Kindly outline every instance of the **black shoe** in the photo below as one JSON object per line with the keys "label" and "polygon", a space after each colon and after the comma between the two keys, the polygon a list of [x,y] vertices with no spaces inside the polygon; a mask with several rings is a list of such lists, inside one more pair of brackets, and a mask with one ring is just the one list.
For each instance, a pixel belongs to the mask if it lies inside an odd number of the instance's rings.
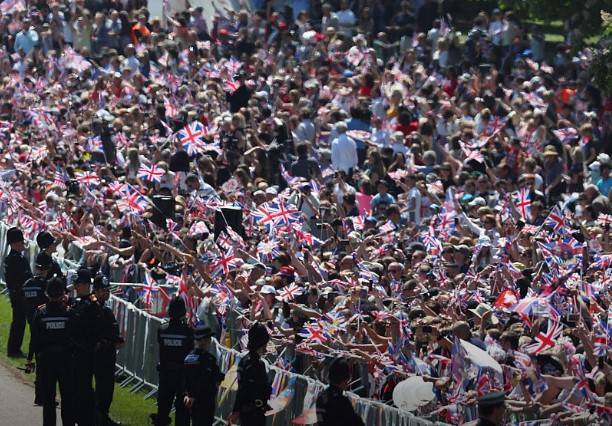
{"label": "black shoe", "polygon": [[26,358],[26,354],[25,354],[20,350],[16,352],[8,352],[7,355],[10,358]]}

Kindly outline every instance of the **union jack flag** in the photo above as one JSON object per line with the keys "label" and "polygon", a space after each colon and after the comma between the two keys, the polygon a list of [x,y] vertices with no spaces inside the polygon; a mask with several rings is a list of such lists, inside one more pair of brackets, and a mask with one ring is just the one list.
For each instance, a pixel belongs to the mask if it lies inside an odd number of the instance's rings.
{"label": "union jack flag", "polygon": [[215,261],[211,263],[210,268],[212,277],[217,277],[229,274],[231,271],[236,269],[238,262],[238,260],[235,255],[233,249],[228,249],[230,250],[222,251]]}
{"label": "union jack flag", "polygon": [[540,353],[550,347],[554,347],[556,344],[556,339],[561,335],[563,330],[563,326],[560,322],[549,319],[546,333],[541,332],[535,337],[536,343],[530,345],[525,348],[529,353],[536,355]]}
{"label": "union jack flag", "polygon": [[566,218],[557,205],[555,206],[546,219],[545,223],[553,228],[553,231],[559,234],[567,234],[569,225]]}
{"label": "union jack flag", "polygon": [[531,200],[529,194],[529,190],[525,188],[521,188],[517,195],[517,199],[516,206],[523,220],[529,220],[531,216]]}
{"label": "union jack flag", "polygon": [[276,202],[269,202],[261,204],[258,208],[250,213],[252,217],[256,220],[258,224],[266,227],[269,232],[275,226],[290,225],[301,220],[301,213],[292,205],[286,205],[281,201]]}
{"label": "union jack flag", "polygon": [[240,86],[240,82],[233,79],[234,78],[224,79],[224,90],[230,94],[233,94]]}
{"label": "union jack flag", "polygon": [[289,302],[294,299],[298,295],[302,294],[302,288],[293,282],[291,285],[285,287],[279,291],[277,298],[284,302]]}
{"label": "union jack flag", "polygon": [[269,262],[271,261],[280,254],[280,248],[278,240],[274,238],[269,238],[260,242],[257,246],[257,250],[259,258],[263,262]]}
{"label": "union jack flag", "polygon": [[232,57],[224,63],[224,67],[232,74],[236,74],[238,71],[242,66],[242,62],[233,57]]}
{"label": "union jack flag", "polygon": [[88,142],[87,147],[90,152],[100,153],[104,153],[103,148],[102,141],[100,137],[101,136],[93,136],[88,139]]}
{"label": "union jack flag", "polygon": [[142,287],[140,287],[140,292],[142,292],[141,300],[146,307],[150,307],[153,301],[156,294],[158,293],[159,289],[149,272],[146,272],[144,278]]}
{"label": "union jack flag", "polygon": [[75,174],[78,182],[82,183],[86,185],[97,185],[100,183],[100,179],[97,174],[87,171],[85,172],[78,172]]}
{"label": "union jack flag", "polygon": [[569,127],[571,128],[564,128],[552,131],[555,136],[559,139],[559,141],[563,143],[569,140],[574,138],[578,138],[578,131],[574,128]]}
{"label": "union jack flag", "polygon": [[59,186],[61,188],[66,188],[66,183],[68,179],[68,177],[67,173],[64,169],[58,168],[57,168],[54,175],[54,184]]}
{"label": "union jack flag", "polygon": [[118,209],[122,212],[130,212],[134,213],[139,214],[145,211],[148,203],[146,198],[141,194],[134,190],[128,192],[127,196],[118,200],[117,205]]}
{"label": "union jack flag", "polygon": [[152,182],[161,182],[161,178],[165,175],[165,171],[160,167],[154,164],[152,164],[149,166],[142,164],[138,171],[138,177],[145,180]]}
{"label": "union jack flag", "polygon": [[306,341],[321,344],[325,343],[328,339],[328,338],[323,329],[319,325],[315,324],[308,324],[303,327],[298,334],[299,336],[304,338]]}
{"label": "union jack flag", "polygon": [[204,126],[200,121],[194,121],[186,126],[182,129],[177,132],[177,136],[180,142],[189,155],[192,156],[202,151],[202,148],[204,144],[204,140],[203,139],[205,135]]}
{"label": "union jack flag", "polygon": [[379,228],[379,234],[384,234],[395,231],[396,227],[396,225],[390,220],[389,219],[386,223]]}

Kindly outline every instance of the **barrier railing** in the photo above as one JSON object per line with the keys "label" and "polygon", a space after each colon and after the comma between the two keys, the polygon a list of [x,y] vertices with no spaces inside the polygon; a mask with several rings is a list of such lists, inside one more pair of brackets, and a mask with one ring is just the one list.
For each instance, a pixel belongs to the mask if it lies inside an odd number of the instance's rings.
{"label": "barrier railing", "polygon": [[[111,295],[109,303],[118,321],[120,330],[126,341],[125,346],[118,351],[116,362],[119,374],[124,378],[120,385],[135,391],[146,388],[151,390],[144,398],[152,396],[157,391],[158,381],[157,365],[158,359],[157,331],[164,321],[138,308],[130,302]],[[269,378],[277,392],[273,396],[278,397],[278,393],[284,389],[292,389],[292,392],[284,392],[282,396],[292,395],[284,399],[284,408],[275,414],[268,416],[267,426],[291,425],[298,416],[304,424],[316,423],[315,404],[317,394],[325,388],[324,384],[306,376],[288,372],[273,365],[268,365]],[[351,393],[346,393],[367,426],[422,426],[445,425],[442,423],[429,421],[380,402],[360,397]],[[237,364],[243,355],[236,350],[224,347],[215,340],[215,351],[220,368],[227,376],[218,394],[217,401],[216,424],[226,424],[225,420],[232,410],[237,386],[235,374]],[[0,257],[0,282],[4,281],[4,263],[6,251],[6,232],[8,227],[0,221],[0,247],[3,251]],[[77,269],[78,263],[68,259],[56,258],[63,270]],[[38,251],[35,242],[29,242],[27,254],[32,265]],[[237,344],[240,333],[232,335],[232,344]]]}

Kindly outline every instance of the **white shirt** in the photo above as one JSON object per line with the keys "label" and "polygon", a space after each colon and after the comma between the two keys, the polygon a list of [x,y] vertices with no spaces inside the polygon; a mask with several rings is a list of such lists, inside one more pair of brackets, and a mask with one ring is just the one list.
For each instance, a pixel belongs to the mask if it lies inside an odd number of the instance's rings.
{"label": "white shirt", "polygon": [[358,160],[356,144],[354,140],[345,134],[341,134],[331,142],[331,160],[334,170],[349,172],[349,170],[357,166]]}
{"label": "white shirt", "polygon": [[421,194],[419,190],[415,187],[410,189],[408,196],[408,204],[414,203],[414,210],[410,209],[408,212],[409,216],[409,220],[419,225],[421,220]]}
{"label": "white shirt", "polygon": [[503,21],[494,21],[490,23],[488,31],[493,44],[499,47],[502,43]]}
{"label": "white shirt", "polygon": [[389,131],[383,129],[371,128],[371,137],[372,141],[380,147],[384,147],[388,145],[389,143],[390,134]]}
{"label": "white shirt", "polygon": [[295,132],[295,135],[300,142],[309,142],[314,143],[316,134],[314,123],[309,119],[308,119],[301,122],[298,126]]}

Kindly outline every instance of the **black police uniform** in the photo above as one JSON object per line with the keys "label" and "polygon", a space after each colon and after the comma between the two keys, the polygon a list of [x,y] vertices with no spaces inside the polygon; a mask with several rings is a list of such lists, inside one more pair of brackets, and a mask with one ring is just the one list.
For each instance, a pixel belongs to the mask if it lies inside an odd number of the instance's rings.
{"label": "black police uniform", "polygon": [[[42,276],[38,275],[25,282],[24,286],[22,288],[22,292],[24,300],[26,313],[26,317],[30,330],[31,336],[33,332],[33,319],[38,307],[45,304],[48,300],[45,294],[46,286],[46,279]],[[35,372],[35,404],[40,404],[42,403],[40,383],[40,373],[38,367]],[[28,354],[28,361],[31,362],[35,352],[33,348],[33,339],[30,339],[30,342]],[[39,360],[36,358],[36,364],[39,365]]]}
{"label": "black police uniform", "polygon": [[176,411],[175,426],[187,426],[189,422],[188,414],[183,402],[184,390],[184,362],[185,358],[193,348],[193,331],[184,321],[171,319],[169,323],[162,326],[158,331],[158,339],[160,355],[158,368],[159,374],[158,402],[157,425],[167,425],[173,401]]}
{"label": "black police uniform", "polygon": [[67,333],[68,313],[62,303],[54,302],[49,302],[36,310],[33,318],[32,335],[33,349],[37,355],[38,361],[37,369],[40,373],[40,389],[43,406],[43,426],[56,425],[56,407],[55,402],[56,386],[58,382],[62,402],[61,411],[62,425],[73,425],[71,397],[72,392],[71,385],[70,356],[69,342]]}
{"label": "black police uniform", "polygon": [[238,389],[233,411],[240,413],[240,424],[244,426],[263,426],[266,422],[265,413],[269,408],[267,402],[270,397],[272,389],[268,377],[266,367],[259,354],[252,349],[246,356],[241,359],[238,366]]}
{"label": "black police uniform", "polygon": [[26,320],[26,309],[22,291],[22,287],[26,281],[32,277],[32,274],[29,263],[25,256],[20,252],[11,250],[5,261],[5,277],[6,285],[8,290],[13,313],[9,336],[7,344],[7,354],[10,356],[21,354],[21,346],[23,342]]}
{"label": "black police uniform", "polygon": [[94,295],[90,295],[83,297],[77,298],[69,311],[68,333],[72,347],[72,370],[74,385],[74,391],[78,402],[75,406],[75,420],[81,426],[90,426],[94,424],[95,406],[94,391],[92,387],[92,383],[94,372],[94,359],[96,346],[100,340],[100,327],[102,315],[102,310]]}
{"label": "black police uniform", "polygon": [[[221,372],[214,356],[210,353],[201,349],[194,349],[185,359],[185,376],[186,382],[185,393],[187,397],[194,398],[194,403],[191,409],[192,426],[212,426],[214,421],[215,406],[218,387],[224,376]],[[208,337],[212,335],[212,331],[210,334],[205,333],[201,337]],[[196,339],[198,332],[196,329]]]}
{"label": "black police uniform", "polygon": [[344,394],[342,390],[336,386],[331,385],[318,396],[316,403],[318,426],[359,426],[364,424],[361,418],[356,414],[350,401]]}
{"label": "black police uniform", "polygon": [[[110,423],[109,418],[109,411],[113,399],[114,387],[114,378],[116,359],[116,344],[124,342],[120,334],[118,323],[111,308],[103,303],[99,302],[101,307],[100,340],[96,348],[94,361],[95,389],[95,395],[97,410],[103,421]],[[97,287],[94,281],[94,289],[108,287],[108,280],[104,285]]]}

